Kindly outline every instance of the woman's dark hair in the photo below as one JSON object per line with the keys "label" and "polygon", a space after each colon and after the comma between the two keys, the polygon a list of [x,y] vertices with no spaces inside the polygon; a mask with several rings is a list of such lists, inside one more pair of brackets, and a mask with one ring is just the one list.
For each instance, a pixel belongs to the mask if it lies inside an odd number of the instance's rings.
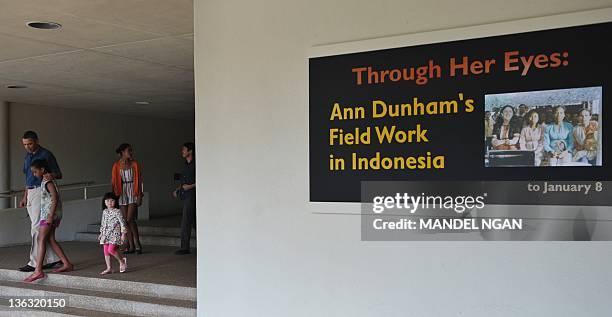
{"label": "woman's dark hair", "polygon": [[565,113],[566,111],[567,110],[565,106],[561,105],[556,105],[558,106],[555,106],[551,109],[553,109],[553,113],[559,109],[563,109]]}
{"label": "woman's dark hair", "polygon": [[102,201],[102,210],[108,209],[107,208],[105,204],[105,201],[109,199],[113,199],[115,202],[115,208],[118,208],[119,204],[117,196],[112,192],[107,192],[109,193],[104,194]]}
{"label": "woman's dark hair", "polygon": [[516,116],[516,111],[514,107],[510,105],[506,105],[502,107],[499,111],[499,116],[501,117],[503,116],[503,112],[506,108],[510,108],[511,109],[513,113],[513,117]]}
{"label": "woman's dark hair", "polygon": [[190,151],[191,151],[193,156],[195,157],[195,144],[192,142],[187,142],[182,145],[189,150]]}
{"label": "woman's dark hair", "polygon": [[47,161],[43,159],[36,159],[29,165],[32,167],[40,169],[44,169],[45,171],[49,171],[49,169]]}
{"label": "woman's dark hair", "polygon": [[511,118],[509,123],[510,127],[515,128],[515,127],[520,129],[521,128],[516,126],[520,125],[520,121],[517,125],[517,119],[516,110],[510,105],[505,105],[500,109],[498,113],[498,117],[496,118],[494,126],[494,130],[499,130],[503,124],[503,112],[506,108],[510,108],[512,110],[513,114],[512,118]]}
{"label": "woman's dark hair", "polygon": [[131,145],[127,143],[123,143],[116,149],[116,153],[120,155],[126,150],[126,149],[131,147]]}
{"label": "woman's dark hair", "polygon": [[501,108],[498,113],[499,113],[495,121],[493,128],[493,134],[496,135],[498,139],[502,139],[501,135],[501,129],[503,125],[503,112],[506,108],[510,108],[514,114],[510,120],[508,128],[509,128],[508,133],[508,137],[512,139],[512,135],[516,134],[520,134],[521,128],[521,121],[518,117],[514,108],[510,105],[506,105]]}
{"label": "woman's dark hair", "polygon": [[566,107],[562,105],[557,105],[552,108],[553,110],[553,122],[556,122],[556,118],[554,118],[554,113],[558,111],[558,109],[563,109],[565,114],[563,121],[565,122],[566,119],[569,119],[569,114],[567,114],[566,109]]}
{"label": "woman's dark hair", "polygon": [[535,109],[531,109],[533,110],[528,111],[524,118],[524,126],[526,126],[530,127],[532,123],[531,120],[532,115],[535,113],[538,115],[538,122],[541,122],[541,116],[539,112]]}

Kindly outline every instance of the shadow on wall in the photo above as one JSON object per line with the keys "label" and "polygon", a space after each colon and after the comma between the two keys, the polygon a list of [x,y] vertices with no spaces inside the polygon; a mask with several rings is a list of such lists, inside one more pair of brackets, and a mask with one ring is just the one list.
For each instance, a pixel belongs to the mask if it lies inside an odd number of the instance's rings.
{"label": "shadow on wall", "polygon": [[570,206],[506,205],[499,205],[488,207],[486,217],[524,218],[524,230],[508,231],[480,231],[484,240],[525,241],[612,241],[612,207],[604,206]]}
{"label": "shadow on wall", "polygon": [[591,221],[587,222],[585,215],[582,208],[577,214],[573,224],[573,231],[574,241],[592,241],[592,233],[594,229],[594,223]]}

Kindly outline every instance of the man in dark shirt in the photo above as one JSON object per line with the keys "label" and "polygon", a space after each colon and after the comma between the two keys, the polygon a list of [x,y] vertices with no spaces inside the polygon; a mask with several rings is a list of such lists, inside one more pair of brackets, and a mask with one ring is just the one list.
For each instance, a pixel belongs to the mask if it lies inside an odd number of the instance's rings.
{"label": "man in dark shirt", "polygon": [[185,167],[181,174],[181,185],[173,192],[173,196],[181,199],[183,203],[183,211],[181,227],[181,248],[174,253],[180,255],[190,254],[190,247],[191,229],[196,227],[196,188],[195,159],[195,146],[193,142],[188,142],[183,145],[181,152],[182,157],[185,159],[186,163]]}
{"label": "man in dark shirt", "polygon": [[[47,161],[50,169],[50,173],[44,175],[45,180],[62,179],[61,171],[53,154],[48,150],[40,146],[37,134],[33,131],[26,131],[23,136],[22,143],[27,153],[24,158],[23,172],[25,175],[26,187],[24,191],[24,195],[20,203],[21,208],[26,207],[31,221],[31,230],[32,244],[30,252],[30,261],[26,266],[19,268],[20,271],[29,272],[34,271],[37,262],[36,260],[38,253],[38,236],[42,189],[41,186],[41,180],[35,177],[32,173],[30,166],[33,161],[41,159]],[[46,255],[46,264],[43,268],[51,268],[61,263],[58,257],[48,244]]]}

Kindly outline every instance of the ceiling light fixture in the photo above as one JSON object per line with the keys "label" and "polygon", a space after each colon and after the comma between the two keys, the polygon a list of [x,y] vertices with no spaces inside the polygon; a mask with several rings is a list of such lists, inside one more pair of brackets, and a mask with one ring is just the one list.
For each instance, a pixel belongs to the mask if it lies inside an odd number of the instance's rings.
{"label": "ceiling light fixture", "polygon": [[9,89],[20,89],[27,88],[27,86],[21,85],[16,85],[10,84],[12,85],[6,85],[5,87]]}
{"label": "ceiling light fixture", "polygon": [[38,29],[51,30],[56,30],[62,28],[61,24],[55,22],[43,21],[32,21],[25,24],[28,26],[32,28]]}
{"label": "ceiling light fixture", "polygon": [[136,102],[135,103],[135,104],[142,105],[148,105],[151,103],[147,101],[138,101]]}

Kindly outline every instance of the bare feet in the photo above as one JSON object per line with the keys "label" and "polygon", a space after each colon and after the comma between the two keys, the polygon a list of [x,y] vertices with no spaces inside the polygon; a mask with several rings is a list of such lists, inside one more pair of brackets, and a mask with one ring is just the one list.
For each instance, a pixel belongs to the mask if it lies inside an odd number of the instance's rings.
{"label": "bare feet", "polygon": [[120,273],[122,273],[126,272],[127,268],[127,259],[125,256],[120,263]]}
{"label": "bare feet", "polygon": [[61,267],[52,271],[55,273],[69,272],[74,270],[74,266],[70,263],[66,264],[65,264]]}
{"label": "bare feet", "polygon": [[113,273],[112,270],[113,269],[109,267],[104,270],[105,271],[100,272],[100,275],[104,275]]}
{"label": "bare feet", "polygon": [[44,273],[44,272],[35,272],[29,276],[25,279],[23,281],[27,283],[31,283],[39,279],[45,278],[46,277]]}

